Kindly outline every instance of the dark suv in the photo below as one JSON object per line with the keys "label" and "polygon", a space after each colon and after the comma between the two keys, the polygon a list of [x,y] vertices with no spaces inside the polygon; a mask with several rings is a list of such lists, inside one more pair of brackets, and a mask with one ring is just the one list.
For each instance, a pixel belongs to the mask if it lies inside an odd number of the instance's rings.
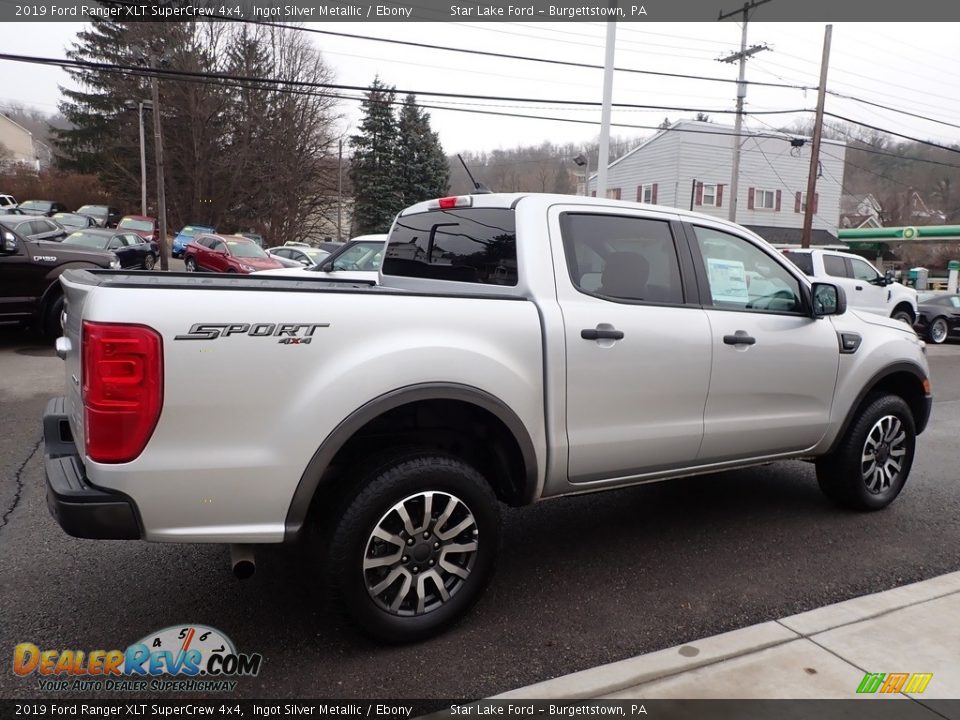
{"label": "dark suv", "polygon": [[67,269],[91,269],[95,268],[118,269],[120,265],[116,253],[89,249],[61,243],[28,239],[0,224],[0,324],[13,324],[30,325],[52,338],[60,335],[60,316],[64,303],[59,277]]}

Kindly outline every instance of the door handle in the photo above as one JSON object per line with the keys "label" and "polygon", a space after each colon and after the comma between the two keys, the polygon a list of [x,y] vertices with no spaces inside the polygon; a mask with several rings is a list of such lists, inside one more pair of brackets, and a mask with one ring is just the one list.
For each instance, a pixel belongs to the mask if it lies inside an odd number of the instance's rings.
{"label": "door handle", "polygon": [[739,331],[733,335],[724,335],[723,342],[728,345],[751,345],[755,344],[756,340],[754,337],[748,335],[743,331]]}
{"label": "door handle", "polygon": [[855,290],[860,291],[864,290],[863,289],[863,287],[859,285],[857,285],[856,287],[855,285]]}
{"label": "door handle", "polygon": [[621,331],[613,329],[583,329],[581,332],[581,338],[588,340],[608,339],[617,340],[623,339],[624,333]]}

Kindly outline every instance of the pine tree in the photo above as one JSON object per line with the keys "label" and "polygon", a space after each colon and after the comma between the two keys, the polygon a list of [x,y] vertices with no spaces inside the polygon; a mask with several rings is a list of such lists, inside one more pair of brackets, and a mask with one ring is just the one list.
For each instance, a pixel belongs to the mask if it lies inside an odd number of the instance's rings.
{"label": "pine tree", "polygon": [[431,130],[429,115],[416,104],[416,97],[411,94],[406,97],[400,113],[398,125],[399,144],[397,153],[399,174],[405,207],[424,200],[442,196],[447,193],[449,186],[449,166],[437,134]]}
{"label": "pine tree", "polygon": [[377,77],[372,84],[362,105],[363,117],[361,121],[358,134],[350,137],[350,143],[354,151],[351,161],[350,175],[354,190],[353,227],[354,234],[386,232],[395,215],[405,206],[398,165],[398,128],[393,109],[395,90],[387,86]]}

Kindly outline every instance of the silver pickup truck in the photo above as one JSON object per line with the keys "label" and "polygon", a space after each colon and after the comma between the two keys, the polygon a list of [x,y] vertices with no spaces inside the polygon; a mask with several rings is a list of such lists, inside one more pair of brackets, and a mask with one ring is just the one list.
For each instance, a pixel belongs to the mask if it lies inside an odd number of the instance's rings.
{"label": "silver pickup truck", "polygon": [[67,301],[58,352],[65,360],[67,395],[51,401],[44,416],[48,505],[63,529],[77,537],[230,544],[237,574],[250,574],[256,545],[309,539],[331,590],[363,631],[385,641],[413,641],[439,631],[464,613],[489,580],[498,551],[501,502],[516,507],[545,499],[795,458],[815,460],[818,482],[829,499],[863,511],[886,507],[903,489],[932,403],[924,345],[906,324],[846,308],[844,292],[831,283],[814,283],[763,240],[738,225],[696,214],[611,200],[539,194],[492,194],[437,199],[401,211],[389,233],[379,284],[325,279],[71,270],[62,279]]}

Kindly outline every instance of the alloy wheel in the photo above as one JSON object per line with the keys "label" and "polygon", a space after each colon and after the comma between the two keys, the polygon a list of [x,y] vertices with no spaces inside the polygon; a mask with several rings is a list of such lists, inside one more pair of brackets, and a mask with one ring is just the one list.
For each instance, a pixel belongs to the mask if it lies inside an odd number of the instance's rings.
{"label": "alloy wheel", "polygon": [[473,513],[463,501],[449,493],[437,491],[423,491],[407,497],[390,508],[377,523],[366,542],[362,565],[367,592],[377,606],[396,616],[417,616],[429,613],[443,605],[465,585],[476,563],[478,544],[478,529]]}
{"label": "alloy wheel", "polygon": [[868,491],[873,494],[880,494],[889,490],[902,471],[907,451],[907,433],[901,421],[893,415],[885,415],[878,420],[867,435],[861,456],[861,475]]}

